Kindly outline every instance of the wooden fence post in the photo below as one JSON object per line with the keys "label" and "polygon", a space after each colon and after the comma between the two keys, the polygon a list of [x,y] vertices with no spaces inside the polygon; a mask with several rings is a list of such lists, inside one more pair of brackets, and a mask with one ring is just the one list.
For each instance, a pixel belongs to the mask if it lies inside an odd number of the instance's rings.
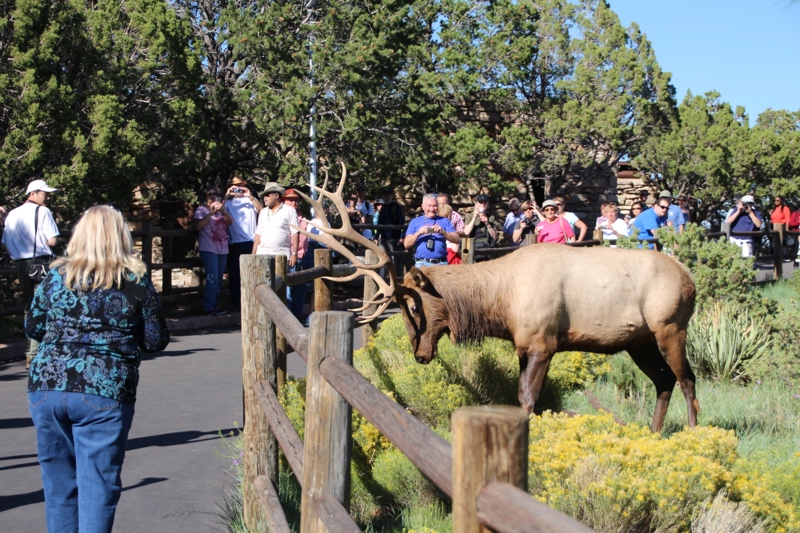
{"label": "wooden fence post", "polygon": [[460,408],[452,416],[453,498],[453,530],[462,533],[487,533],[491,530],[481,525],[478,520],[477,496],[481,489],[489,483],[497,481],[507,482],[523,490],[527,490],[528,430],[529,416],[522,408],[508,406],[493,405]]}
{"label": "wooden fence post", "polygon": [[[314,279],[314,304],[311,312],[327,311],[332,310],[332,281],[320,278]],[[333,263],[332,262],[332,253],[329,248],[314,250],[314,263],[315,267],[324,267],[328,269],[328,272],[332,272]]]}
{"label": "wooden fence post", "polygon": [[603,241],[603,230],[601,229],[594,229],[592,238],[595,240]]}
{"label": "wooden fence post", "polygon": [[265,380],[277,395],[275,327],[267,312],[255,297],[254,290],[257,285],[264,283],[274,286],[275,256],[257,255],[242,255],[240,259],[242,306],[241,310],[244,413],[243,430],[243,514],[245,523],[250,531],[257,531],[258,523],[262,515],[261,507],[253,484],[256,477],[262,475],[267,477],[278,487],[278,446],[275,436],[269,427],[254,390],[256,383]]}
{"label": "wooden fence post", "polygon": [[536,239],[536,235],[533,233],[529,233],[524,236],[522,243],[523,246],[537,243]]}
{"label": "wooden fence post", "polygon": [[720,231],[724,233],[725,233],[726,239],[726,240],[730,240],[731,234],[731,226],[729,222],[723,221],[720,226]]}
{"label": "wooden fence post", "polygon": [[465,264],[472,264],[475,262],[474,251],[473,244],[474,246],[474,238],[464,237],[461,240],[461,250],[462,262]]}
{"label": "wooden fence post", "polygon": [[[276,330],[276,352],[277,360],[276,364],[277,374],[277,392],[281,391],[285,387],[287,367],[287,343],[284,335],[280,330]],[[288,288],[285,282],[288,271],[288,258],[283,255],[275,255],[275,276],[281,278],[284,282],[280,288],[275,293],[280,297],[282,302],[286,305],[286,297]]]}
{"label": "wooden fence post", "polygon": [[[361,327],[362,341],[362,346],[366,346],[369,341],[377,330],[378,320],[377,318],[365,324]],[[364,276],[363,300],[364,304],[375,296],[377,289],[377,284],[370,276]],[[379,259],[377,255],[372,249],[367,249],[365,253],[365,264],[377,264]],[[364,312],[365,316],[371,314],[377,309],[377,304],[371,304]]]}
{"label": "wooden fence post", "polygon": [[349,510],[350,482],[350,463],[352,446],[351,429],[351,407],[325,379],[320,372],[320,365],[327,356],[352,365],[354,319],[352,313],[328,311],[312,314],[310,328],[311,334],[308,350],[306,410],[301,508],[301,533],[327,533],[327,529],[319,518],[316,504],[322,497],[333,496]]}

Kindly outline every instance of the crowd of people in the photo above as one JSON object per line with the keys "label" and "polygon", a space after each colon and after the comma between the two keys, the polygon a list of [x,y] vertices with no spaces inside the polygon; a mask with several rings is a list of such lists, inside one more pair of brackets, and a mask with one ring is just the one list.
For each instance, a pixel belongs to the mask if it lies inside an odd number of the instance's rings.
{"label": "crowd of people", "polygon": [[[48,527],[110,532],[121,490],[120,473],[133,417],[141,353],[164,350],[170,340],[159,297],[149,278],[145,263],[136,256],[127,222],[117,209],[103,205],[87,209],[75,226],[64,256],[56,258],[52,251],[60,232],[47,203],[55,189],[39,178],[28,185],[22,205],[8,212],[1,208],[2,244],[16,265],[24,300],[30,411],[36,428]],[[589,228],[584,220],[566,210],[565,198],[555,197],[537,205],[535,201],[512,198],[502,221],[489,211],[490,198],[484,193],[476,194],[472,208],[464,215],[455,210],[447,193],[429,193],[422,198],[421,214],[408,221],[391,188],[382,189],[376,201],[367,200],[367,185],[357,183],[342,215],[360,227],[361,234],[391,254],[400,277],[406,265],[433,266],[461,263],[462,238],[470,237],[474,249],[521,245],[528,240],[563,244],[585,240]],[[205,187],[192,219],[198,234],[198,251],[207,275],[202,298],[203,310],[211,316],[227,312],[220,304],[220,287],[227,271],[233,310],[241,308],[240,257],[246,254],[285,255],[291,272],[313,267],[313,250],[321,245],[299,230],[318,235],[329,213],[316,213],[303,206],[299,192],[270,181],[260,194],[241,176],[233,176],[223,194],[214,186]],[[641,240],[657,237],[662,228],[671,227],[679,233],[692,218],[687,198],[663,190],[649,206],[645,192],[623,216],[616,202],[604,202],[594,227],[606,241],[630,236],[635,228]],[[737,195],[725,218],[733,235],[729,236],[746,257],[754,253],[754,237],[741,234],[760,230],[765,222],[751,194]],[[800,225],[800,213],[789,206],[784,197],[776,195],[770,221],[796,231]],[[287,292],[287,307],[302,321],[307,285],[294,285]],[[797,238],[787,236],[788,255],[796,254]],[[408,263],[396,252],[408,250]]]}

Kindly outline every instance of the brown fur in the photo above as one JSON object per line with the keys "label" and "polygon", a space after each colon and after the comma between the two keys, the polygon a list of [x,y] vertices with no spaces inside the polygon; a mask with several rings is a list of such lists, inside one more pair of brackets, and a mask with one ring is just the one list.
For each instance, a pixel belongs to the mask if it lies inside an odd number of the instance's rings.
{"label": "brown fur", "polygon": [[689,424],[694,427],[698,410],[695,395],[695,377],[685,356],[686,329],[694,309],[695,287],[688,269],[668,256],[653,251],[600,248],[575,248],[562,245],[536,244],[494,260],[476,264],[414,268],[406,276],[397,293],[417,361],[427,363],[436,356],[436,344],[441,336],[449,333],[455,343],[477,342],[488,336],[511,340],[517,348],[521,372],[519,392],[520,405],[532,412],[553,354],[559,351],[574,350],[609,353],[627,349],[635,362],[657,387],[657,403],[651,427],[655,432],[661,428],[675,383],[679,382],[687,403]]}

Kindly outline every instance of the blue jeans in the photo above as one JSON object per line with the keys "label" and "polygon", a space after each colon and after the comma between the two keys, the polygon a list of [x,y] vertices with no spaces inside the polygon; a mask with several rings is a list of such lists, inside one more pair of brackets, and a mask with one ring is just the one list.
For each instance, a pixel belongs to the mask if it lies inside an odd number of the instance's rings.
{"label": "blue jeans", "polygon": [[200,251],[200,255],[206,274],[206,278],[203,299],[203,309],[208,312],[215,310],[217,306],[219,291],[220,293],[221,283],[227,260],[227,254],[222,255],[211,252]]}
{"label": "blue jeans", "polygon": [[38,455],[41,468],[46,510],[48,533],[90,533],[111,532],[116,508],[121,492],[120,473],[125,454],[128,436],[134,413],[134,405],[90,394],[56,391],[28,392],[30,412],[37,431]]}
{"label": "blue jeans", "polygon": [[[287,287],[286,306],[299,321],[303,313],[306,296],[308,289],[308,282],[296,285]],[[299,259],[294,266],[289,268],[289,272],[297,272],[301,271],[305,268]]]}

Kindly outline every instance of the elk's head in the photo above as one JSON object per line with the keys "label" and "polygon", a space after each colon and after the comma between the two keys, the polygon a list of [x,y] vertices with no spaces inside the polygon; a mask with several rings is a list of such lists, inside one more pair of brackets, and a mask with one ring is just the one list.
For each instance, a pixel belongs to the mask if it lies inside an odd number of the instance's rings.
{"label": "elk's head", "polygon": [[402,285],[398,288],[396,298],[401,309],[411,344],[415,359],[418,363],[427,364],[438,355],[438,341],[443,335],[450,332],[449,325],[449,315],[440,295],[427,276],[419,269],[414,267],[406,274]]}

